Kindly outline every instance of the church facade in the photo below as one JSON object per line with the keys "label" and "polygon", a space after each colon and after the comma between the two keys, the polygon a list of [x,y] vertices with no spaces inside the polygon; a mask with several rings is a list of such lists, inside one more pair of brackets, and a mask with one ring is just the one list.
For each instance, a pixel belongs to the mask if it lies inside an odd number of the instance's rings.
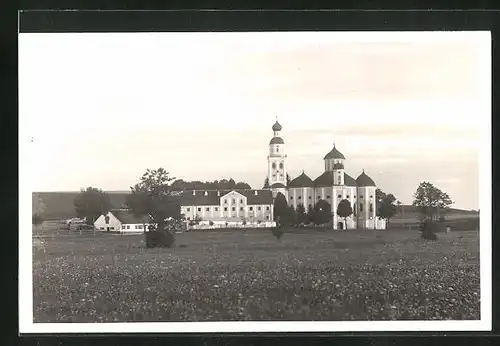
{"label": "church facade", "polygon": [[[277,120],[272,127],[273,135],[269,143],[268,166],[268,179],[273,198],[280,192],[286,197],[288,204],[296,209],[299,204],[303,205],[306,211],[313,207],[320,200],[325,200],[331,205],[333,216],[333,229],[353,229],[357,228],[376,229],[386,229],[385,221],[376,217],[377,200],[375,196],[376,184],[364,171],[355,179],[345,172],[345,156],[334,146],[324,157],[324,172],[313,180],[304,172],[287,183],[287,169],[285,143],[280,134],[282,127]],[[336,212],[339,204],[344,199],[350,202],[353,212],[344,224],[344,219],[338,216]]]}

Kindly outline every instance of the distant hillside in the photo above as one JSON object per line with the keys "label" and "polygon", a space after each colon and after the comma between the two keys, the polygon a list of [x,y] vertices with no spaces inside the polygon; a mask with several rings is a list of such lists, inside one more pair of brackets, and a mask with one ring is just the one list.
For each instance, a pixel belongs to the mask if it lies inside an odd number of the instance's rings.
{"label": "distant hillside", "polygon": [[[36,192],[32,194],[33,200],[37,197],[41,198],[45,206],[45,209],[42,216],[48,220],[66,219],[76,216],[75,214],[73,202],[79,192],[73,191],[75,192]],[[398,207],[398,213],[392,222],[405,222],[410,219],[418,218],[418,212],[416,208],[410,205],[403,205]],[[114,208],[120,208],[125,205],[126,196],[130,193],[127,191],[113,191],[108,192],[113,209]],[[457,216],[461,215],[466,216],[470,216],[474,215],[478,216],[477,212],[458,209],[450,209],[448,214]]]}

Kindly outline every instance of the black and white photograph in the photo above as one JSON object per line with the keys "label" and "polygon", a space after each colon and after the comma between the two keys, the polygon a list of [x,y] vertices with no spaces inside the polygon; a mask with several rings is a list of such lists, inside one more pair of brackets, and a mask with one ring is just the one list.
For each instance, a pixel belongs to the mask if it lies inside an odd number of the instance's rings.
{"label": "black and white photograph", "polygon": [[491,331],[491,35],[487,31],[325,31],[293,32],[139,32],[117,33],[19,33],[19,226],[20,333],[185,332]]}

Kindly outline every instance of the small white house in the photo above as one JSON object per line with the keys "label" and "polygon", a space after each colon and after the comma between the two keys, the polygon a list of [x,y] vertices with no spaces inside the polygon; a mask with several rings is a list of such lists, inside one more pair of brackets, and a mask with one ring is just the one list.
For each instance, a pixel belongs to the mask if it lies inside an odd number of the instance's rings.
{"label": "small white house", "polygon": [[111,231],[125,233],[141,233],[148,229],[147,228],[151,221],[150,217],[146,216],[146,217],[139,218],[129,211],[121,210],[114,210],[102,215],[94,222],[94,226],[97,231]]}

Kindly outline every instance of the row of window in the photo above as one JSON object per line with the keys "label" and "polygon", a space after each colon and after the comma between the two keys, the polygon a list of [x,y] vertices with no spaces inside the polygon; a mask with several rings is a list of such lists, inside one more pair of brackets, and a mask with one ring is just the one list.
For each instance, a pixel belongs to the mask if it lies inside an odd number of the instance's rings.
{"label": "row of window", "polygon": [[[282,169],[284,168],[284,165],[282,161],[279,165],[279,168]],[[276,164],[274,161],[272,164],[272,168],[275,169],[276,169]]]}
{"label": "row of window", "polygon": [[[122,229],[130,229],[130,225],[122,225]],[[135,229],[143,229],[143,225],[135,225]]]}
{"label": "row of window", "polygon": [[[249,211],[253,211],[254,209],[254,207],[250,206],[248,208]],[[205,211],[209,212],[210,211],[210,207],[205,207]],[[257,208],[258,211],[261,211],[263,207],[259,206]],[[192,208],[188,207],[186,209],[187,212],[190,212]],[[201,212],[203,208],[199,207],[197,209],[198,212]],[[218,207],[214,207],[214,211],[219,211],[219,209]],[[236,211],[236,207],[231,207],[232,211]],[[224,207],[224,211],[228,211],[228,207]],[[244,211],[244,207],[240,207],[240,211]],[[269,211],[270,209],[269,205],[268,207],[267,205],[266,210]]]}
{"label": "row of window", "polygon": [[[326,199],[330,199],[331,197],[332,196],[328,195],[327,194]],[[302,196],[298,196],[298,200],[301,200],[302,198]],[[312,196],[308,196],[309,200],[313,199],[312,198]],[[338,198],[342,198],[342,194],[341,196],[339,193]],[[290,196],[290,200],[293,200],[293,196]],[[351,196],[347,195],[346,198],[349,199],[350,197]],[[322,196],[317,196],[317,199],[320,199],[321,197]],[[363,197],[361,194],[360,198],[363,199]],[[372,194],[370,197],[371,198],[373,198]],[[356,196],[353,197],[356,198]]]}

